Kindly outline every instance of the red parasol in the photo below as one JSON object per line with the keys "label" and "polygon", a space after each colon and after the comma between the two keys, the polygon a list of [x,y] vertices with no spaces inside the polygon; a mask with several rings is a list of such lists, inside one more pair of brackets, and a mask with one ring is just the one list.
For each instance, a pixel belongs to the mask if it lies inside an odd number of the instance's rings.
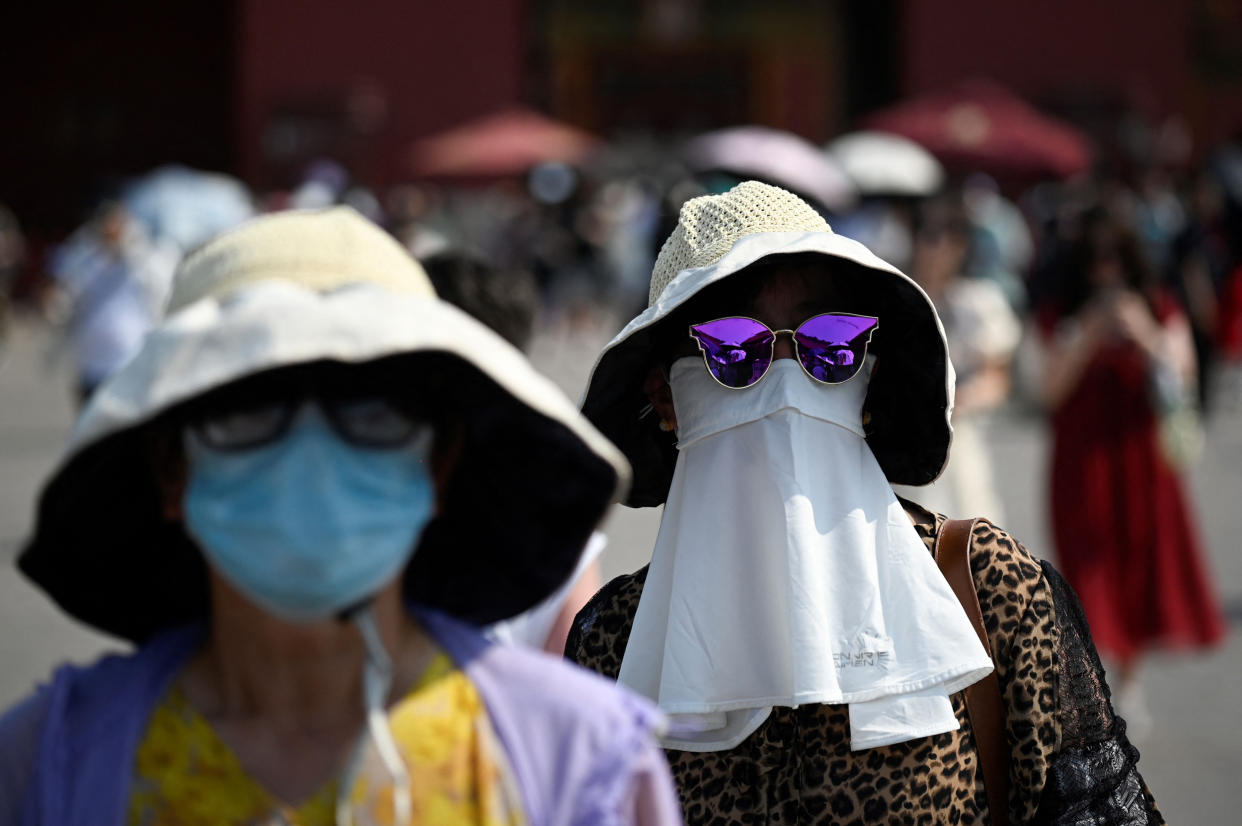
{"label": "red parasol", "polygon": [[488,115],[414,142],[408,149],[408,172],[419,177],[499,177],[522,174],[537,164],[550,161],[576,163],[601,143],[596,137],[572,126],[558,122],[530,110],[514,108]]}
{"label": "red parasol", "polygon": [[904,136],[924,146],[949,167],[962,171],[985,171],[1001,176],[1071,176],[1087,169],[1092,158],[1088,138],[1077,129],[1042,113],[1003,87],[990,81],[974,80],[964,82],[948,90],[901,102],[871,115],[863,121],[867,127]]}

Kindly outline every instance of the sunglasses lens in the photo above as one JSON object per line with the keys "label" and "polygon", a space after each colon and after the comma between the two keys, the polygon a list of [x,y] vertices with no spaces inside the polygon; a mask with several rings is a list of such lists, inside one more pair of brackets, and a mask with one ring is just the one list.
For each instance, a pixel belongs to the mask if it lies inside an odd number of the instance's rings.
{"label": "sunglasses lens", "polygon": [[291,417],[293,404],[273,402],[224,410],[205,415],[191,425],[206,446],[220,450],[242,450],[258,446],[274,440],[286,427]]}
{"label": "sunglasses lens", "polygon": [[322,401],[321,402],[340,434],[353,444],[378,448],[402,446],[411,441],[421,430],[420,424],[388,400],[377,397]]}
{"label": "sunglasses lens", "polygon": [[798,357],[802,365],[811,376],[822,382],[833,384],[844,382],[856,375],[863,362],[870,337],[878,322],[875,318],[849,315],[823,314],[809,319],[800,326],[794,335]]}
{"label": "sunglasses lens", "polygon": [[766,372],[772,361],[774,335],[765,325],[751,319],[730,317],[691,326],[692,334],[701,347],[709,371],[720,383],[735,389],[749,386],[757,382]]}

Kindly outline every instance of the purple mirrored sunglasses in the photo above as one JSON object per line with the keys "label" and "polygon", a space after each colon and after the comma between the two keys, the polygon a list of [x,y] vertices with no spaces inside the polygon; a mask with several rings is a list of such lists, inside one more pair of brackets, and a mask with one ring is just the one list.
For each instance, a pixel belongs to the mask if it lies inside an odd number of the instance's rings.
{"label": "purple mirrored sunglasses", "polygon": [[878,318],[842,313],[825,313],[806,320],[795,330],[772,330],[757,320],[745,317],[727,317],[690,326],[690,334],[699,344],[708,372],[723,386],[733,389],[750,387],[762,379],[773,362],[776,336],[789,333],[793,338],[797,361],[811,378],[827,384],[838,384],[853,378],[862,366],[872,333],[878,328]]}

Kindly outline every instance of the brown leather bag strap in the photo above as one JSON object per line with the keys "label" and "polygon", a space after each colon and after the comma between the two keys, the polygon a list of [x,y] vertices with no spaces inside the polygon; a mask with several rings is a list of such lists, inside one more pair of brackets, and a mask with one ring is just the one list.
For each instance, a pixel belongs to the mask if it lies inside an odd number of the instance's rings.
{"label": "brown leather bag strap", "polygon": [[[1005,731],[1005,717],[997,674],[994,670],[984,678],[966,689],[967,710],[978,750],[992,826],[1008,826],[1009,757]],[[992,654],[970,566],[969,551],[974,520],[945,520],[937,536],[934,552],[936,563],[962,605],[988,655]]]}

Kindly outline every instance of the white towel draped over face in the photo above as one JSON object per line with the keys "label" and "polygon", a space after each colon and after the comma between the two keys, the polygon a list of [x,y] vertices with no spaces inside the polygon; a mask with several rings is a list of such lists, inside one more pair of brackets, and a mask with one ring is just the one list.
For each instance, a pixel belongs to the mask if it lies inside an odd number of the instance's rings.
{"label": "white towel draped over face", "polygon": [[993,666],[963,610],[901,506],[864,439],[860,416],[872,365],[871,357],[858,376],[837,386],[811,380],[793,359],[778,359],[758,385],[737,391],[717,384],[698,357],[675,361],[669,379],[678,420],[679,454],[654,553],[618,679],[656,702],[671,718],[666,748],[705,752],[733,748],[762,724],[774,706],[849,703],[852,750],[890,744],[958,728],[948,696],[989,674]]}

